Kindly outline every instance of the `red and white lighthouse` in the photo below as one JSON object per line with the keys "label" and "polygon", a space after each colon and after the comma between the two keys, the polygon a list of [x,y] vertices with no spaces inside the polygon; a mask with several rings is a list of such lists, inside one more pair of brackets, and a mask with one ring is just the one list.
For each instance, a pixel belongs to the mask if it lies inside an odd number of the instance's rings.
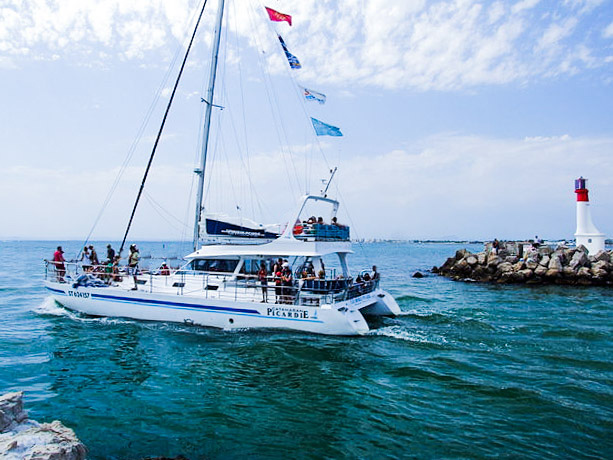
{"label": "red and white lighthouse", "polygon": [[605,248],[605,235],[599,231],[592,222],[587,185],[587,180],[581,177],[575,180],[575,192],[577,196],[576,211],[576,215],[577,225],[575,235],[577,246],[581,245],[585,246],[592,255]]}

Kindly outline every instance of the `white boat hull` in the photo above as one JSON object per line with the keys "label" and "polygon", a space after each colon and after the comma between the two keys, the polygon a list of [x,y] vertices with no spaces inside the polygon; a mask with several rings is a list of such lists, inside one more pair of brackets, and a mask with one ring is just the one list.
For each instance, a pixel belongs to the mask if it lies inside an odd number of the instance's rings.
{"label": "white boat hull", "polygon": [[140,320],[174,322],[229,329],[267,328],[296,330],[331,335],[362,335],[370,330],[362,312],[375,315],[395,316],[401,311],[392,296],[380,289],[359,297],[329,305],[312,306],[266,303],[258,303],[247,301],[207,298],[201,296],[126,290],[125,287],[83,287],[73,288],[71,284],[48,281],[44,284],[55,300],[68,309],[95,316],[132,318]]}

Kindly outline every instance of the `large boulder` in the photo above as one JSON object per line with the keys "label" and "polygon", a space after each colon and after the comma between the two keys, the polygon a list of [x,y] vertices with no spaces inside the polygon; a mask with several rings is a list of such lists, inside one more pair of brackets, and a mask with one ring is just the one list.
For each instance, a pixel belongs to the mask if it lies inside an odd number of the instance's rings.
{"label": "large boulder", "polygon": [[467,257],[465,259],[468,265],[472,266],[471,267],[475,266],[478,262],[478,258],[473,255],[471,255]]}
{"label": "large boulder", "polygon": [[588,257],[586,252],[580,251],[576,251],[569,263],[569,267],[570,267],[574,270],[575,270],[581,267],[588,265],[589,261]]}
{"label": "large boulder", "polygon": [[547,245],[543,245],[538,248],[538,253],[543,257],[551,255],[553,253],[553,249],[549,246]]}
{"label": "large boulder", "polygon": [[487,258],[487,266],[490,267],[495,267],[501,263],[502,261],[502,259],[498,256],[495,254],[489,254]]}
{"label": "large boulder", "polygon": [[485,265],[487,260],[487,255],[483,252],[482,252],[477,255],[478,264],[481,265]]}
{"label": "large boulder", "polygon": [[590,269],[586,267],[581,267],[577,272],[577,276],[580,278],[590,278],[592,275]]}
{"label": "large boulder", "polygon": [[544,266],[542,265],[538,265],[534,270],[534,274],[541,277],[545,275],[548,269]]}
{"label": "large boulder", "polygon": [[561,259],[561,256],[556,256],[554,252],[549,262],[548,267],[551,270],[555,270],[559,272],[562,270],[563,266]]}
{"label": "large boulder", "polygon": [[23,392],[16,392],[12,393],[8,393],[0,396],[0,433],[10,429],[15,426],[25,421],[28,417],[23,408]]}
{"label": "large boulder", "polygon": [[513,266],[511,263],[507,262],[502,262],[497,267],[499,272],[504,273],[513,272]]}
{"label": "large boulder", "polygon": [[12,460],[22,459],[35,460],[86,460],[87,449],[78,439],[73,430],[66,427],[59,421],[41,424],[28,418],[23,409],[23,392],[11,393],[0,396],[0,458]]}
{"label": "large boulder", "polygon": [[525,265],[523,261],[519,261],[514,264],[513,265],[513,270],[517,272],[518,272],[525,268]]}
{"label": "large boulder", "polygon": [[537,262],[533,261],[527,261],[525,264],[526,268],[531,270],[535,270],[539,265]]}
{"label": "large boulder", "polygon": [[550,261],[550,256],[548,255],[546,255],[542,257],[539,263],[540,265],[544,267],[548,267],[548,265]]}
{"label": "large boulder", "polygon": [[604,250],[600,250],[593,256],[592,256],[594,262],[605,261],[610,263],[611,262],[609,253],[608,252]]}
{"label": "large boulder", "polygon": [[601,269],[592,267],[590,271],[593,277],[597,280],[605,280],[608,274],[606,270]]}
{"label": "large boulder", "polygon": [[458,261],[462,259],[471,254],[467,249],[461,249],[457,251],[456,250],[455,259]]}
{"label": "large boulder", "polygon": [[553,268],[551,268],[546,271],[545,276],[548,278],[558,278],[560,274],[560,270]]}
{"label": "large boulder", "polygon": [[510,255],[510,256],[505,257],[504,261],[512,264],[516,264],[519,260],[519,258],[518,257],[514,255]]}
{"label": "large boulder", "polygon": [[611,264],[606,260],[599,260],[595,262],[591,265],[592,270],[593,269],[609,271],[610,271],[611,267]]}

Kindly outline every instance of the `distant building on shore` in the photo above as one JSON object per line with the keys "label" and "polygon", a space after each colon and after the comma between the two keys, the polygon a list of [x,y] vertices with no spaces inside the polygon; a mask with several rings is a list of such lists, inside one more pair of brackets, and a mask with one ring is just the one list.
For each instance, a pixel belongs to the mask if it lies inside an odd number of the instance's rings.
{"label": "distant building on shore", "polygon": [[576,207],[576,217],[577,225],[575,235],[577,246],[582,245],[586,247],[591,255],[595,254],[599,251],[605,249],[605,234],[599,232],[593,223],[590,208],[587,185],[587,180],[581,177],[575,180],[575,192],[577,196]]}

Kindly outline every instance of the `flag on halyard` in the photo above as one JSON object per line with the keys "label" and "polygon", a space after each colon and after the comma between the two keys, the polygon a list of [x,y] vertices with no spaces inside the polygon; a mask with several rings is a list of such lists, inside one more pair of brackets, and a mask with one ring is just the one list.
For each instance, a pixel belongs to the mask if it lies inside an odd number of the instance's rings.
{"label": "flag on halyard", "polygon": [[343,136],[339,128],[325,123],[321,121],[311,117],[312,123],[317,136],[322,136],[326,135],[331,136]]}
{"label": "flag on halyard", "polygon": [[278,35],[279,40],[284,51],[290,66],[290,68],[295,69],[300,69],[301,65],[297,57],[290,53],[284,41],[280,35]]}
{"label": "flag on halyard", "polygon": [[280,22],[284,21],[287,22],[291,27],[292,25],[292,19],[291,15],[284,14],[270,8],[266,7],[265,8],[271,21]]}
{"label": "flag on halyard", "polygon": [[315,101],[321,103],[319,104],[324,104],[326,100],[326,95],[306,88],[304,87],[300,87],[302,88],[304,97],[309,101]]}

